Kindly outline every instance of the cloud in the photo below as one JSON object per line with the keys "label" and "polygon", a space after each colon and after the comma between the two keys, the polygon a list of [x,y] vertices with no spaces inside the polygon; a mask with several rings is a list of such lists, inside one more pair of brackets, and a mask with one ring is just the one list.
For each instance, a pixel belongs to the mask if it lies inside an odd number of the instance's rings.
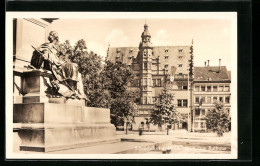
{"label": "cloud", "polygon": [[157,31],[155,36],[153,38],[152,36],[151,42],[152,42],[154,46],[159,46],[172,45],[173,38],[165,29],[161,29]]}
{"label": "cloud", "polygon": [[191,41],[194,35],[190,36],[189,34],[188,36],[180,33],[176,33],[173,35],[171,31],[171,33],[164,29],[161,29],[157,31],[154,37],[152,36],[151,42],[152,42],[154,46],[175,46],[190,45],[191,43]]}
{"label": "cloud", "polygon": [[107,48],[103,45],[94,41],[89,41],[91,42],[87,42],[87,50],[90,51],[94,51],[92,52],[96,53],[102,57],[105,58],[107,53]]}
{"label": "cloud", "polygon": [[111,30],[113,31],[109,33],[106,37],[106,42],[107,44],[110,43],[110,46],[115,47],[123,47],[127,46],[125,47],[129,46],[129,37],[123,34],[125,33],[121,30],[115,29],[113,30]]}

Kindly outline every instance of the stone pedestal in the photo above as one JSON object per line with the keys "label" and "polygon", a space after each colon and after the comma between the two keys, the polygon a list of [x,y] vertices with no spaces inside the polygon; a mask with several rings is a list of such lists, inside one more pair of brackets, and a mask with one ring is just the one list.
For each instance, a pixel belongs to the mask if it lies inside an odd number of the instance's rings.
{"label": "stone pedestal", "polygon": [[58,98],[49,98],[45,92],[48,87],[48,83],[50,74],[42,71],[37,70],[35,71],[28,71],[22,74],[22,84],[23,99],[22,103],[14,103],[13,108],[13,122],[16,127],[16,130],[21,140],[20,150],[29,151],[38,151],[45,152],[61,150],[93,145],[103,143],[119,141],[116,137],[116,131],[115,126],[110,123],[110,110],[102,108],[88,107],[85,106],[85,100]]}

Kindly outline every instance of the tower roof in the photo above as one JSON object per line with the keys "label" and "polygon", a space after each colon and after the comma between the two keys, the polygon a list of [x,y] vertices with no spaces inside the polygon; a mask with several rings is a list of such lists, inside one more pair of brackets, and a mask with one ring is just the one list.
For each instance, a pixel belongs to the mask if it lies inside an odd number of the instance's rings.
{"label": "tower roof", "polygon": [[144,32],[142,33],[142,37],[147,36],[151,37],[151,36],[148,30],[148,25],[146,23],[144,26]]}

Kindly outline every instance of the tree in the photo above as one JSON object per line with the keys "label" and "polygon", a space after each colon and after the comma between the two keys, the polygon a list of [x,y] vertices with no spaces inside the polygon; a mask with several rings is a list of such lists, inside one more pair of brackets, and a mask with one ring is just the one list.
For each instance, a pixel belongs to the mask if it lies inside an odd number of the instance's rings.
{"label": "tree", "polygon": [[134,120],[134,117],[136,113],[136,106],[135,99],[139,97],[139,93],[138,89],[137,91],[129,89],[127,85],[130,84],[133,79],[133,75],[134,76],[132,71],[127,65],[120,62],[115,62],[115,63],[108,60],[107,61],[106,59],[104,68],[101,74],[101,76],[103,80],[104,90],[105,88],[108,92],[110,97],[109,102],[109,106],[111,113],[111,123],[113,123],[116,127],[126,119],[131,122]]}
{"label": "tree", "polygon": [[78,64],[78,68],[80,73],[81,73],[84,87],[84,91],[88,99],[87,105],[93,107],[110,108],[111,114],[111,122],[116,126],[125,119],[128,119],[128,121],[132,122],[136,113],[136,108],[135,99],[139,97],[139,92],[137,91],[130,90],[127,85],[133,80],[133,73],[130,67],[120,62],[113,62],[106,60],[104,66],[102,63],[102,58],[98,55],[91,51],[87,51],[86,42],[82,39],[77,41],[74,47],[70,45],[69,41],[66,41],[60,45],[65,51],[63,51],[70,54],[69,59],[73,62]]}
{"label": "tree", "polygon": [[[172,92],[170,85],[166,85],[159,96],[159,100],[157,104],[156,102],[153,112],[151,114],[150,122],[154,124],[154,125],[158,125],[160,127],[164,124],[174,124],[178,122],[179,120],[179,116],[177,111],[175,110],[173,102],[174,100],[174,95]],[[168,126],[167,128],[167,134],[168,132]]]}
{"label": "tree", "polygon": [[67,39],[64,43],[60,44],[60,48],[61,47],[66,51],[62,51],[70,54],[69,58],[72,62],[77,64],[78,65],[78,69],[82,76],[83,85],[84,87],[84,91],[87,97],[88,101],[87,100],[87,105],[93,107],[97,107],[108,108],[109,106],[109,94],[106,89],[103,88],[102,77],[101,79],[100,74],[103,68],[102,63],[102,57],[96,54],[92,51],[87,51],[87,49],[86,42],[82,39],[78,41],[77,41],[73,48],[72,46],[71,46],[69,41]]}
{"label": "tree", "polygon": [[211,110],[209,110],[206,116],[206,125],[207,129],[211,129],[215,132],[217,132],[218,136],[223,136],[223,133],[229,131],[228,126],[229,128],[230,119],[229,121],[228,115],[225,111],[223,107],[224,107],[224,104],[222,102],[218,101],[214,102],[215,106],[216,107]]}

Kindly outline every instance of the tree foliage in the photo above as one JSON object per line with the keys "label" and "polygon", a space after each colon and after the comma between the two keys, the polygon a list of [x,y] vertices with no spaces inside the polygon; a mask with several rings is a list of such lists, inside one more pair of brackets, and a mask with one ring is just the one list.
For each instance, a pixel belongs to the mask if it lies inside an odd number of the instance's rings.
{"label": "tree foliage", "polygon": [[154,125],[158,125],[160,126],[164,124],[173,124],[179,122],[180,118],[178,113],[174,107],[173,100],[174,102],[174,95],[172,92],[170,85],[166,85],[159,96],[159,100],[157,104],[156,102],[153,112],[151,114],[150,122],[154,124]]}
{"label": "tree foliage", "polygon": [[101,76],[103,79],[104,89],[106,89],[109,93],[110,98],[109,102],[109,106],[111,113],[111,122],[117,126],[117,125],[125,119],[127,119],[132,122],[136,113],[136,105],[135,101],[138,97],[139,95],[139,91],[137,90],[133,90],[129,89],[127,85],[133,80],[133,73],[132,71],[127,65],[120,62],[115,62],[115,63],[108,60],[106,60],[105,63],[104,68],[101,74]]}
{"label": "tree foliage", "polygon": [[106,60],[103,65],[101,56],[97,55],[92,51],[87,50],[86,42],[82,39],[75,43],[74,47],[71,46],[69,41],[65,41],[64,43],[60,44],[64,51],[70,55],[69,58],[70,60],[78,65],[79,72],[81,73],[84,87],[84,91],[88,99],[87,104],[88,106],[95,107],[110,108],[111,114],[111,122],[116,125],[121,121],[127,118],[128,120],[133,121],[135,115],[136,107],[135,101],[139,94],[139,92],[137,91],[130,90],[127,85],[133,80],[133,73],[131,69],[126,65],[119,62],[113,62]]}
{"label": "tree foliage", "polygon": [[88,51],[87,49],[86,42],[82,39],[75,43],[74,47],[71,46],[69,41],[67,40],[63,43],[59,45],[66,51],[63,51],[69,54],[69,58],[72,62],[77,64],[78,65],[78,69],[82,76],[83,85],[84,87],[84,91],[86,95],[88,100],[87,103],[88,106],[97,107],[107,107],[108,102],[107,98],[109,98],[108,93],[104,90],[103,89],[102,80],[99,76],[99,75],[102,70],[102,57],[96,54],[92,51]]}
{"label": "tree foliage", "polygon": [[210,129],[216,132],[217,130],[218,136],[222,136],[224,132],[230,131],[228,129],[230,121],[227,114],[224,109],[224,104],[222,102],[218,101],[214,102],[215,106],[216,107],[211,110],[209,110],[206,116],[206,125],[207,129]]}

